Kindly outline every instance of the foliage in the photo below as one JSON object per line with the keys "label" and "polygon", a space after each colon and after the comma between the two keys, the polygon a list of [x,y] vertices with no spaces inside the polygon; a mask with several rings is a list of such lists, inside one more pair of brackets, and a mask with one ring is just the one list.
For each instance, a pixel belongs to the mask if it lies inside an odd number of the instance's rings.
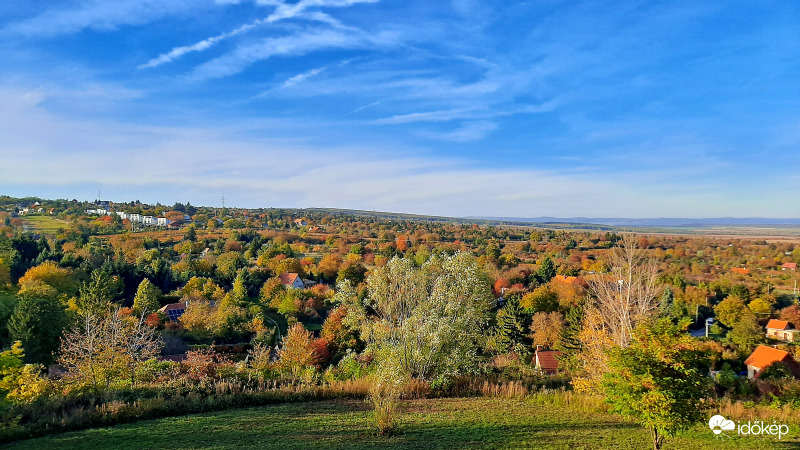
{"label": "foliage", "polygon": [[518,302],[515,298],[509,298],[505,306],[498,311],[496,322],[497,322],[496,331],[492,339],[492,346],[495,351],[502,353],[506,353],[512,350],[519,354],[526,354],[528,349],[523,344],[526,329],[525,325],[526,319],[525,315]]}
{"label": "foliage", "polygon": [[345,323],[360,329],[361,336],[376,355],[399,356],[402,370],[416,377],[424,378],[475,371],[478,367],[478,353],[484,342],[489,310],[493,302],[490,289],[474,257],[465,253],[457,253],[452,256],[434,256],[418,269],[410,259],[394,257],[386,266],[374,269],[367,281],[368,291],[366,298],[360,299],[350,283],[339,284],[335,300],[349,308]]}
{"label": "foliage", "polygon": [[302,324],[298,323],[289,329],[282,342],[282,346],[279,352],[279,365],[282,370],[297,376],[304,370],[313,366],[318,362],[319,356],[314,350],[313,338],[310,332],[306,330]]}
{"label": "foliage", "polygon": [[67,377],[71,382],[81,386],[90,386],[94,391],[108,389],[112,383],[121,381],[135,383],[137,369],[141,363],[157,355],[163,344],[160,337],[153,328],[145,324],[145,315],[138,318],[123,315],[118,308],[100,315],[86,314],[82,316],[77,326],[64,334],[59,352],[58,362],[69,370]]}
{"label": "foliage", "polygon": [[133,306],[134,311],[140,313],[152,313],[158,310],[161,306],[159,300],[161,296],[161,292],[149,279],[145,278],[139,285],[134,299]]}
{"label": "foliage", "polygon": [[716,318],[720,323],[730,328],[740,321],[743,316],[749,314],[744,301],[741,297],[734,295],[730,295],[721,302],[715,306],[714,310]]}
{"label": "foliage", "polygon": [[564,327],[564,319],[561,313],[557,312],[546,313],[542,312],[537,312],[532,318],[530,328],[532,340],[534,346],[540,345],[546,348],[554,348],[561,340]]}
{"label": "foliage", "polygon": [[651,431],[653,447],[658,450],[666,437],[670,437],[696,423],[705,419],[704,411],[707,407],[705,400],[709,393],[707,380],[705,376],[707,356],[699,350],[696,341],[685,333],[685,325],[675,325],[668,321],[662,320],[648,327],[639,327],[629,347],[612,349],[609,361],[609,372],[603,377],[603,386],[609,403],[613,411],[634,420]]}
{"label": "foliage", "polygon": [[27,291],[20,296],[20,300],[9,320],[8,328],[11,339],[21,341],[23,346],[26,350],[26,362],[48,364],[53,361],[53,353],[58,347],[58,339],[67,324],[67,317],[63,307],[56,299],[37,295],[33,292]]}

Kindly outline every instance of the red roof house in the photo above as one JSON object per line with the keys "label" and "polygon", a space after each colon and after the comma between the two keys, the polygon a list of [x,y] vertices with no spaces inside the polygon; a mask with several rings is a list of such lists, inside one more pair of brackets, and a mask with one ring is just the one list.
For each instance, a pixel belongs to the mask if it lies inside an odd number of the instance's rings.
{"label": "red roof house", "polygon": [[800,337],[795,335],[800,334],[800,330],[792,329],[788,321],[774,319],[770,319],[766,327],[766,337],[781,340],[787,342],[794,342],[796,337]]}
{"label": "red roof house", "polygon": [[546,374],[553,374],[557,373],[559,364],[558,358],[561,354],[561,351],[543,350],[537,348],[534,357],[535,368],[537,368]]}
{"label": "red roof house", "polygon": [[794,359],[788,352],[771,347],[759,345],[756,349],[745,361],[748,371],[748,378],[758,378],[759,373],[769,366],[775,363],[784,364],[793,373],[796,378],[800,378],[800,367]]}
{"label": "red roof house", "polygon": [[281,284],[286,287],[291,288],[302,289],[304,286],[304,284],[298,273],[281,273],[279,277]]}
{"label": "red roof house", "polygon": [[750,273],[749,269],[745,268],[736,267],[732,268],[731,269],[732,272],[744,275]]}
{"label": "red roof house", "polygon": [[797,263],[793,262],[786,262],[781,266],[783,270],[796,270],[797,266]]}

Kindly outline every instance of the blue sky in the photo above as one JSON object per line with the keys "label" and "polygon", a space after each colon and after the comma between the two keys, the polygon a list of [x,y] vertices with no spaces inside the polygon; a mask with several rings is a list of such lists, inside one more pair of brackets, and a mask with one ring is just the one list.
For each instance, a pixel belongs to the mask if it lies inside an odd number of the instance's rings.
{"label": "blue sky", "polygon": [[800,3],[785,1],[661,2],[336,0],[40,0],[0,4],[0,194],[94,199],[99,189],[106,199],[217,205],[224,194],[227,204],[245,207],[340,207],[457,216],[800,217]]}

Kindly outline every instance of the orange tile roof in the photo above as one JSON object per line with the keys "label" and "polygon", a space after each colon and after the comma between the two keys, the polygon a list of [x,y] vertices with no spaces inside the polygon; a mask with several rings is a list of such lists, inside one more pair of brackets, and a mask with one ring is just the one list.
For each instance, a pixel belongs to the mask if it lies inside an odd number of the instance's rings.
{"label": "orange tile roof", "polygon": [[289,285],[293,284],[296,279],[297,279],[298,275],[297,273],[283,273],[279,275],[280,280],[283,285]]}
{"label": "orange tile roof", "polygon": [[770,328],[784,330],[788,328],[789,328],[789,322],[787,321],[780,320],[774,319],[770,319],[766,327],[766,328]]}
{"label": "orange tile roof", "polygon": [[762,345],[759,345],[753,353],[746,359],[745,364],[756,368],[762,370],[775,362],[783,361],[787,362],[790,361],[794,361],[789,353],[778,349]]}
{"label": "orange tile roof", "polygon": [[787,262],[782,265],[782,268],[788,269],[792,269],[793,270],[797,268],[797,263],[791,262]]}
{"label": "orange tile roof", "polygon": [[736,273],[743,274],[747,274],[750,272],[749,269],[745,268],[733,267],[735,268],[731,268],[731,271]]}
{"label": "orange tile roof", "polygon": [[566,284],[572,284],[576,281],[577,277],[572,276],[556,275],[553,279],[556,281]]}

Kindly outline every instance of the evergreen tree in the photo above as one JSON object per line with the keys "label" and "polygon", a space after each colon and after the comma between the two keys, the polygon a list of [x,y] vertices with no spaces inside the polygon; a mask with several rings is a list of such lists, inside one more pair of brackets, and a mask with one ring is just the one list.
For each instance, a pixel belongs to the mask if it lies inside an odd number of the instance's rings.
{"label": "evergreen tree", "polygon": [[91,313],[100,314],[104,312],[110,307],[112,300],[116,297],[117,291],[114,281],[110,275],[104,271],[100,270],[96,270],[91,274],[91,279],[80,288],[80,293],[77,306],[80,314]]}
{"label": "evergreen tree", "polygon": [[497,315],[497,333],[495,337],[495,347],[499,352],[506,353],[512,350],[523,354],[525,346],[523,344],[526,329],[525,324],[526,316],[518,301],[514,296],[507,299],[506,306],[501,309]]}
{"label": "evergreen tree", "polygon": [[225,296],[225,301],[228,305],[232,305],[236,306],[240,305],[247,300],[248,296],[247,281],[247,273],[246,269],[240,269],[234,281],[232,290]]}
{"label": "evergreen tree", "polygon": [[11,340],[21,340],[25,353],[25,361],[29,363],[50,364],[53,360],[53,352],[57,350],[59,345],[59,339],[67,321],[66,313],[57,299],[38,295],[27,295],[23,294],[9,321],[8,327]]}
{"label": "evergreen tree", "polygon": [[556,269],[555,265],[550,257],[546,257],[542,262],[541,266],[537,272],[537,277],[540,283],[545,284],[552,280],[556,275]]}
{"label": "evergreen tree", "polygon": [[671,311],[674,300],[674,293],[671,287],[667,286],[662,293],[659,303],[659,316],[664,317],[669,316]]}
{"label": "evergreen tree", "polygon": [[152,313],[158,310],[161,306],[159,300],[162,293],[149,279],[146,278],[140,283],[134,298],[133,307],[137,313]]}
{"label": "evergreen tree", "polygon": [[565,318],[565,323],[562,329],[561,338],[554,348],[565,354],[576,354],[580,352],[581,348],[581,344],[578,336],[581,331],[583,323],[584,303],[580,303],[567,311]]}

